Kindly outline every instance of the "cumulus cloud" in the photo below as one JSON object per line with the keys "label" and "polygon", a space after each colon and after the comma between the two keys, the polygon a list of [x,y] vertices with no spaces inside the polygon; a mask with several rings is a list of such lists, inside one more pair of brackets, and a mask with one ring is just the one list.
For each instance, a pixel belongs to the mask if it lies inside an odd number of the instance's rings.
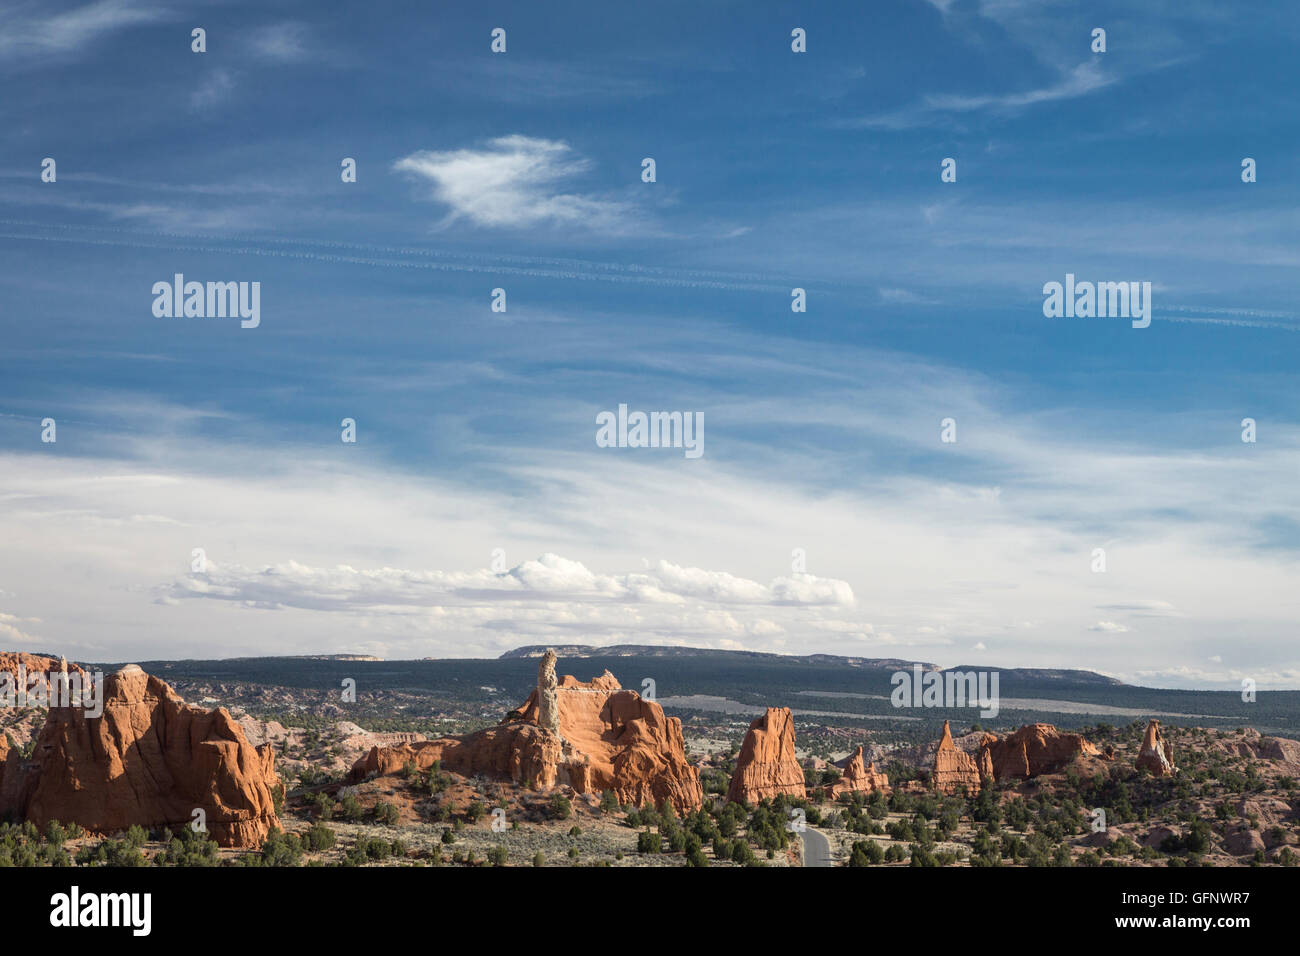
{"label": "cumulus cloud", "polygon": [[7,646],[17,649],[28,648],[40,642],[39,638],[20,628],[19,624],[26,625],[39,622],[39,618],[25,618],[0,611],[0,637]]}
{"label": "cumulus cloud", "polygon": [[1125,625],[1116,622],[1103,620],[1096,623],[1089,628],[1089,631],[1111,633],[1127,633],[1130,629]]}
{"label": "cumulus cloud", "polygon": [[[657,605],[851,607],[855,600],[847,582],[804,574],[774,579],[768,586],[724,572],[679,566],[663,560],[647,571],[612,574],[595,573],[580,562],[549,553],[499,573],[486,568],[469,571],[410,570],[393,568],[359,569],[344,565],[328,568],[311,567],[292,560],[261,568],[209,563],[205,572],[178,579],[162,589],[158,600],[173,601],[189,598],[219,599],[262,608],[292,607],[326,611],[387,610],[395,614],[446,606],[533,605],[573,602]],[[759,633],[774,633],[780,626],[770,621],[753,624]],[[726,618],[730,630],[744,625]]]}
{"label": "cumulus cloud", "polygon": [[566,142],[512,134],[492,140],[483,148],[417,152],[398,160],[393,167],[431,185],[433,199],[449,208],[447,222],[464,219],[479,226],[525,228],[543,225],[579,226],[601,231],[623,229],[634,210],[627,203],[594,195],[563,191],[559,183],[590,171],[592,162],[576,154]]}
{"label": "cumulus cloud", "polygon": [[[783,343],[779,358],[761,352],[751,363],[798,377],[805,366],[837,383],[856,373],[871,383],[869,389],[772,396],[752,392],[706,404],[740,436],[755,422],[789,436],[834,427],[839,447],[933,448],[934,422],[918,419],[911,406],[954,408],[955,418],[980,422],[980,441],[954,446],[942,474],[861,472],[834,449],[824,449],[826,487],[806,488],[808,449],[799,441],[681,467],[679,462],[565,450],[545,423],[572,414],[573,395],[536,398],[537,444],[494,451],[485,458],[504,479],[471,482],[374,458],[333,459],[314,446],[267,441],[251,420],[241,424],[249,449],[187,438],[205,419],[168,413],[157,437],[100,426],[95,439],[130,461],[4,453],[5,494],[0,497],[0,580],[25,612],[42,616],[41,633],[63,649],[93,637],[116,648],[108,659],[343,651],[362,647],[381,656],[487,656],[524,642],[673,643],[874,656],[892,646],[915,658],[955,664],[977,640],[996,647],[1000,665],[1106,668],[1131,681],[1139,669],[1202,665],[1234,634],[1234,666],[1275,673],[1296,665],[1287,598],[1298,560],[1259,516],[1296,516],[1300,434],[1281,425],[1251,457],[1173,446],[1084,441],[1048,417],[998,410],[958,374],[846,349],[824,350]],[[735,369],[742,357],[694,356],[700,375]],[[206,579],[185,576],[193,546],[205,547],[213,569]],[[816,577],[789,574],[791,547],[806,544]],[[1105,543],[1112,573],[1089,574],[1089,554]],[[481,567],[498,545],[512,558],[499,576]],[[1098,622],[1142,631],[1139,643],[1120,630],[1088,632]],[[492,389],[480,389],[474,412],[490,407]],[[91,420],[118,421],[99,400]],[[120,420],[141,420],[132,402]],[[641,564],[642,554],[679,559]]]}

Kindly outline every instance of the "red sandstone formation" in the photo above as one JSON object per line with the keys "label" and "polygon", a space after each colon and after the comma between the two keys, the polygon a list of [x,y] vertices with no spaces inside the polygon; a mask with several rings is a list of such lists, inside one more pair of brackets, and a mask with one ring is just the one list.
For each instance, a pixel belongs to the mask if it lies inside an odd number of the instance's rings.
{"label": "red sandstone formation", "polygon": [[1061,732],[1049,724],[1037,723],[1023,727],[1004,738],[987,733],[981,743],[979,762],[986,775],[998,780],[1009,779],[1027,779],[1042,774],[1060,771],[1082,755],[1100,756],[1098,749],[1081,735]]}
{"label": "red sandstone formation", "polygon": [[611,790],[620,803],[642,806],[670,803],[679,815],[702,807],[703,795],[697,771],[686,758],[680,719],[666,717],[660,705],[622,687],[609,671],[587,683],[570,676],[555,680],[555,652],[549,651],[540,664],[538,686],[523,705],[496,726],[471,734],[373,749],[353,766],[350,778],[356,782],[372,775],[397,772],[408,762],[423,770],[440,760],[442,769],[469,776],[478,774],[536,785],[543,789],[566,784],[580,794]]}
{"label": "red sandstone formation", "polygon": [[982,777],[992,775],[992,766],[988,762],[988,753],[982,749],[979,760],[957,749],[953,742],[948,721],[946,721],[935,757],[930,783],[938,791],[945,794],[957,794],[964,788],[970,793],[976,793],[982,788]]}
{"label": "red sandstone formation", "polygon": [[1177,770],[1173,760],[1172,747],[1164,738],[1159,729],[1159,721],[1151,718],[1136,759],[1136,766],[1148,769],[1156,777],[1173,776]]}
{"label": "red sandstone formation", "polygon": [[[60,658],[50,655],[16,652],[0,651],[0,671],[8,671],[16,675],[20,663],[28,674],[51,671],[58,672],[63,664]],[[75,664],[65,664],[69,673],[76,672],[85,676],[85,671]]]}
{"label": "red sandstone formation", "polygon": [[16,808],[22,804],[26,783],[22,757],[19,751],[10,747],[6,733],[0,732],[0,814],[11,808]]}
{"label": "red sandstone formation", "polygon": [[842,777],[826,788],[827,795],[834,800],[844,793],[870,793],[876,791],[888,793],[890,789],[888,777],[884,772],[875,772],[874,763],[864,764],[863,749],[859,745],[853,754],[844,764]]}
{"label": "red sandstone formation", "polygon": [[931,784],[943,793],[952,794],[964,787],[972,793],[979,791],[983,780],[1028,779],[1042,774],[1058,772],[1085,755],[1107,760],[1094,745],[1078,734],[1060,732],[1053,725],[1040,723],[1025,726],[1003,738],[988,733],[982,736],[977,754],[972,755],[956,747],[946,722],[935,758]]}
{"label": "red sandstone formation", "polygon": [[[0,706],[48,707],[50,688],[62,672],[80,675],[83,687],[88,686],[90,678],[80,667],[50,655],[0,651]],[[24,763],[20,753],[10,748],[6,733],[0,733],[0,811],[20,806],[23,802],[27,785]],[[42,684],[38,695],[27,691],[36,691],[36,683]]]}
{"label": "red sandstone formation", "polygon": [[[84,683],[90,681],[90,675],[76,664],[69,664],[65,660],[48,655],[35,655],[23,652],[8,652],[0,651],[0,672],[8,672],[15,680],[21,671],[30,679],[39,674],[48,681],[53,680],[62,671],[66,671],[69,675],[78,674]],[[15,691],[20,688],[13,684]]]}
{"label": "red sandstone formation", "polygon": [[279,826],[272,795],[279,783],[270,746],[254,749],[224,707],[211,711],[185,704],[166,683],[131,664],[105,679],[101,691],[104,707],[101,717],[90,717],[82,707],[53,707],[36,741],[32,760],[24,762],[16,752],[5,754],[0,808],[24,817],[43,829],[50,820],[79,824],[92,833],[113,833],[137,824],[149,828],[191,825],[196,808],[203,811],[208,832],[218,844],[229,847],[258,847],[271,828]]}
{"label": "red sandstone formation", "polygon": [[728,801],[746,804],[756,804],[761,800],[783,794],[799,797],[806,796],[804,773],[795,755],[795,733],[792,714],[788,708],[767,708],[766,713],[752,722],[743,743],[727,796]]}

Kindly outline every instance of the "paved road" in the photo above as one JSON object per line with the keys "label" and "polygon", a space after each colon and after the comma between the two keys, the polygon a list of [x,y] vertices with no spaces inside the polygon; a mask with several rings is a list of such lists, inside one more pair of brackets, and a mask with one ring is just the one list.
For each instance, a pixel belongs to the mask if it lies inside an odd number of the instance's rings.
{"label": "paved road", "polygon": [[834,865],[830,842],[827,837],[812,827],[807,827],[801,835],[803,846],[803,859],[805,867],[829,867]]}

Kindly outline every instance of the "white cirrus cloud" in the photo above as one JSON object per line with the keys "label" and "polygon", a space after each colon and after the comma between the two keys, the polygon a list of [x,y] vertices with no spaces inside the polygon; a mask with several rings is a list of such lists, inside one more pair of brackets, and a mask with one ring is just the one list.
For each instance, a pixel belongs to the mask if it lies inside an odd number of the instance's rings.
{"label": "white cirrus cloud", "polygon": [[635,212],[627,202],[593,195],[564,191],[559,183],[590,171],[593,165],[564,142],[515,134],[491,140],[484,148],[415,152],[397,161],[393,168],[430,184],[432,198],[450,209],[446,222],[463,219],[483,227],[525,228],[543,225],[580,226],[598,231],[618,231],[624,229]]}
{"label": "white cirrus cloud", "polygon": [[931,95],[924,98],[925,109],[942,112],[967,112],[983,110],[1011,111],[1043,103],[1080,97],[1104,88],[1115,82],[1115,78],[1103,72],[1095,61],[1084,61],[1062,75],[1057,81],[1049,85],[1021,92],[991,95]]}
{"label": "white cirrus cloud", "polygon": [[191,108],[200,111],[214,108],[228,99],[235,89],[235,77],[231,72],[223,68],[219,68],[210,73],[191,94],[190,99]]}
{"label": "white cirrus cloud", "polygon": [[900,130],[940,124],[950,120],[953,116],[973,113],[1012,114],[1037,105],[1082,97],[1116,84],[1118,78],[1103,71],[1095,62],[1086,61],[1064,71],[1052,82],[1036,88],[1008,93],[970,95],[966,94],[930,94],[914,105],[895,111],[843,121],[836,125],[859,129]]}
{"label": "white cirrus cloud", "polygon": [[158,21],[169,16],[169,12],[158,6],[125,0],[99,0],[63,12],[46,16],[24,16],[16,10],[5,10],[3,27],[0,31],[0,58],[15,57],[33,57],[76,52],[100,37],[130,26]]}
{"label": "white cirrus cloud", "polygon": [[1237,689],[1243,679],[1254,680],[1259,689],[1290,689],[1300,684],[1300,668],[1293,667],[1249,669],[1206,669],[1189,665],[1135,671],[1134,677],[1139,681],[1154,686],[1177,686],[1193,688]]}
{"label": "white cirrus cloud", "polygon": [[308,33],[306,25],[298,22],[285,22],[264,27],[254,31],[251,37],[251,44],[255,53],[267,59],[285,62],[291,62],[304,59],[306,55],[305,41]]}
{"label": "white cirrus cloud", "polygon": [[1099,610],[1123,611],[1139,617],[1176,617],[1181,615],[1176,607],[1168,601],[1152,599],[1142,599],[1128,602],[1097,605]]}

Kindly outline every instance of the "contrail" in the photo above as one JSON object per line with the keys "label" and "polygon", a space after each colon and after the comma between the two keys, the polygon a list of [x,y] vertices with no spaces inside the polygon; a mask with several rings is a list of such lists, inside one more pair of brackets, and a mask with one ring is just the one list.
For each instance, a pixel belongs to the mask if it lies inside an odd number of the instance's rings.
{"label": "contrail", "polygon": [[[113,227],[38,223],[29,221],[0,219],[0,225],[29,229],[62,231],[66,235],[8,232],[0,233],[0,238],[7,239],[233,254],[244,254],[379,267],[515,275],[530,277],[645,284],[686,288],[706,288],[742,291],[776,291],[788,288],[767,276],[690,270],[670,270],[664,268],[569,259],[516,256],[477,257],[416,247],[372,245],[338,241],[234,236],[218,237],[176,232],[150,232]],[[111,238],[96,238],[87,232],[110,234]],[[350,252],[372,253],[368,255],[346,254]]]}

